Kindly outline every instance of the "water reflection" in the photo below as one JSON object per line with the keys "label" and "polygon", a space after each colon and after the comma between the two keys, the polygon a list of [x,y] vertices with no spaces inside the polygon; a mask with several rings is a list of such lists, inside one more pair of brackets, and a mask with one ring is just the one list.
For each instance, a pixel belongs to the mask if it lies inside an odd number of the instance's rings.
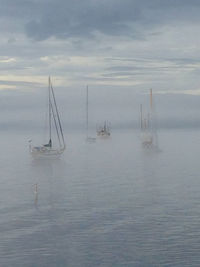
{"label": "water reflection", "polygon": [[35,184],[34,187],[35,200],[34,201],[35,206],[37,209],[38,201],[38,184]]}

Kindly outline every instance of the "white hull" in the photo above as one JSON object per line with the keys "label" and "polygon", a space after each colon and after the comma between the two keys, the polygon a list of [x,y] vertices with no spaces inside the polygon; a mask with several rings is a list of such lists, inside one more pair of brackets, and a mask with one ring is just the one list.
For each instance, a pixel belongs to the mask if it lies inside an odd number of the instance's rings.
{"label": "white hull", "polygon": [[65,148],[59,149],[55,149],[43,147],[34,147],[30,149],[30,154],[35,158],[57,158],[64,152]]}

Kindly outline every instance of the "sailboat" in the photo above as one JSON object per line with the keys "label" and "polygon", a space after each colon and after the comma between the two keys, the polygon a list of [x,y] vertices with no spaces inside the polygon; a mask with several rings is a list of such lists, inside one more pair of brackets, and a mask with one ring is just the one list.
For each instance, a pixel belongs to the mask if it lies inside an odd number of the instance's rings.
{"label": "sailboat", "polygon": [[146,147],[151,147],[153,143],[153,136],[150,129],[150,116],[148,112],[147,118],[143,118],[143,108],[141,103],[140,109],[141,117],[140,122],[141,120],[141,126],[140,124],[141,130],[141,141],[143,146]]}
{"label": "sailboat", "polygon": [[144,116],[143,118],[143,108],[141,104],[140,107],[140,119],[141,137],[141,141],[143,146],[147,148],[158,148],[157,134],[155,124],[155,116],[153,106],[153,102],[152,89],[150,89],[150,111],[145,118]]}
{"label": "sailboat", "polygon": [[88,134],[89,130],[89,119],[88,104],[89,106],[88,97],[88,87],[87,85],[86,92],[86,142],[92,143],[96,141],[96,138],[92,137],[91,138]]}
{"label": "sailboat", "polygon": [[[50,77],[49,76],[48,95],[48,132],[49,136],[48,143],[44,144],[40,146],[36,146],[32,147],[31,143],[31,139],[29,142],[29,149],[31,154],[35,157],[44,157],[48,158],[61,155],[64,151],[66,147],[63,132],[60,118],[53,88]],[[55,129],[56,136],[57,140],[55,140],[55,144],[58,146],[54,145],[53,134],[53,129]]]}
{"label": "sailboat", "polygon": [[99,126],[97,129],[97,136],[102,137],[110,137],[111,133],[110,132],[110,128],[107,122],[105,121],[103,126]]}

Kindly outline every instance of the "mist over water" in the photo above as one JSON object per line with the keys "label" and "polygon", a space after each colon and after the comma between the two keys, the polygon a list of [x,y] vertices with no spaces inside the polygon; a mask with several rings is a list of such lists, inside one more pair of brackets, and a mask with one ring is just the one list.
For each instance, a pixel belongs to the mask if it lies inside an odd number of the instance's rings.
{"label": "mist over water", "polygon": [[[85,143],[85,135],[78,132],[71,133],[66,135],[67,149],[59,160],[33,160],[28,151],[28,140],[30,135],[17,133],[1,133],[0,143],[1,147],[0,161],[1,175],[0,198],[1,207],[0,234],[0,266],[138,266],[200,266],[200,233],[199,235],[200,211],[199,148],[200,139],[199,130],[163,130],[159,132],[159,141],[161,152],[157,153],[142,148],[140,144],[139,132],[130,130],[112,131],[112,137],[107,140],[98,140],[92,144]],[[32,137],[40,139],[35,133]]]}
{"label": "mist over water", "polygon": [[[106,120],[111,123],[111,127],[117,129],[137,129],[140,125],[140,104],[143,104],[144,116],[149,112],[149,89],[141,90],[130,87],[124,89],[120,87],[114,87],[92,86],[89,86],[89,128],[96,130],[96,125],[102,124]],[[45,128],[47,116],[47,105],[48,103],[47,86],[40,88],[34,87],[32,90],[24,92],[12,91],[0,91],[0,130],[15,131],[20,131],[39,132]],[[158,128],[198,128],[200,124],[200,113],[199,109],[200,95],[168,94],[162,94],[153,89],[153,102],[157,119],[157,124]],[[56,87],[56,82],[54,89],[57,103],[64,131],[68,132],[72,130],[85,130],[86,112],[86,87],[70,88]]]}
{"label": "mist over water", "polygon": [[[42,0],[16,1],[0,0],[0,149],[0,267],[68,267],[174,266],[200,266],[200,178],[199,150],[200,142],[200,59],[199,55],[200,1],[192,0],[159,1],[155,0],[108,0],[104,1],[80,0]],[[29,145],[39,146],[45,144],[47,149],[64,140],[62,131],[65,135],[66,151],[59,159],[43,160],[34,160],[29,153]],[[111,127],[111,138],[104,140],[97,139],[94,143],[86,143],[86,126],[90,137],[96,137],[96,129],[106,122]],[[33,151],[36,155],[47,150],[37,147]],[[141,142],[146,146],[153,146],[155,149],[143,149]],[[62,152],[61,148],[51,154]],[[86,101],[86,88],[88,88],[88,97]],[[159,148],[157,149],[157,133]]]}

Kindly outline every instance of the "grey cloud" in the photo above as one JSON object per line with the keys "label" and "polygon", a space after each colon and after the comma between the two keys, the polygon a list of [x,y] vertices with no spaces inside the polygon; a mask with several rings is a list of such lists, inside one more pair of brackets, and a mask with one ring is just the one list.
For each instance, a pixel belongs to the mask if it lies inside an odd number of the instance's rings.
{"label": "grey cloud", "polygon": [[59,1],[56,5],[51,3],[48,7],[47,11],[44,10],[44,14],[40,17],[31,20],[26,26],[26,31],[29,37],[40,40],[45,39],[51,36],[56,36],[57,38],[80,37],[92,37],[94,32],[97,31],[105,34],[114,35],[127,34],[130,30],[129,26],[128,28],[127,22],[131,21],[135,21],[139,20],[141,14],[139,10],[135,6],[131,6],[130,9],[122,8],[120,1],[112,1],[108,2],[100,1]]}
{"label": "grey cloud", "polygon": [[[101,0],[61,0],[57,1],[49,0],[44,1],[32,0],[27,1],[23,0],[7,1],[9,0],[0,0],[0,15],[3,18],[15,21],[16,25],[21,22],[24,25],[26,34],[31,38],[37,40],[44,40],[53,36],[60,39],[74,37],[85,37],[93,38],[95,32],[99,32],[108,35],[116,36],[121,35],[129,36],[134,39],[139,39],[144,37],[142,31],[145,29],[153,30],[154,27],[177,20],[188,21],[199,20],[200,2],[196,0],[170,0],[166,1],[160,0]],[[159,34],[159,31],[154,31],[154,34]]]}
{"label": "grey cloud", "polygon": [[[26,32],[30,39],[18,34],[12,28],[13,34],[7,35],[7,40],[4,36],[0,46],[1,55],[17,58],[16,62],[0,64],[1,75],[10,73],[21,76],[47,75],[61,76],[72,83],[83,85],[89,81],[100,84],[100,82],[117,85],[118,81],[122,82],[131,80],[133,84],[144,84],[143,89],[147,84],[152,87],[156,86],[164,90],[172,86],[177,89],[199,88],[199,70],[198,47],[193,44],[198,42],[195,24],[195,31],[191,31],[190,42],[187,42],[187,32],[193,29],[190,25],[192,19],[199,19],[200,1],[176,0],[172,1],[144,0],[86,0],[82,1],[78,0],[43,1],[35,0],[18,0],[14,1],[0,0],[0,14],[3,18],[25,26]],[[184,21],[192,18],[189,23],[189,27],[170,27],[171,22],[180,19]],[[67,56],[71,57],[76,56],[76,63],[67,63]],[[53,60],[41,61],[42,57],[50,58],[55,56],[55,65]],[[78,56],[84,57],[86,64],[79,63]],[[165,32],[161,33],[165,22],[168,26]],[[59,64],[58,58],[63,58],[66,63]],[[23,84],[23,88],[29,88],[33,85]],[[146,40],[137,42],[132,40],[142,39]],[[95,60],[100,60],[101,64],[96,64]],[[37,42],[31,40],[43,40],[43,42]],[[21,88],[20,84],[16,84],[17,88]],[[98,37],[98,42],[93,38]],[[88,59],[93,57],[92,62]],[[57,38],[48,39],[53,36]],[[188,51],[183,50],[188,47]],[[193,76],[196,71],[196,77]],[[128,86],[127,82],[124,86]],[[99,33],[109,36],[104,36]]]}
{"label": "grey cloud", "polygon": [[[135,39],[141,37],[137,32],[139,25],[150,28],[168,21],[180,19],[185,20],[199,20],[200,1],[196,0],[169,0],[165,1],[161,0],[104,0],[100,1],[94,0],[58,0],[60,1],[48,0],[39,1],[37,0],[17,0],[13,1],[7,0],[0,0],[0,14],[2,18],[8,18],[16,22],[23,21],[27,35],[32,38],[38,40],[43,40],[53,36],[58,38],[81,37],[92,37],[95,31],[111,35],[128,35]],[[135,24],[135,27],[130,27],[130,23]]]}
{"label": "grey cloud", "polygon": [[44,8],[42,14],[41,12],[34,18],[26,24],[26,34],[32,38],[38,40],[42,40],[52,36],[59,38],[80,37],[93,37],[95,32],[99,32],[107,35],[111,35],[115,36],[120,35],[127,35],[134,39],[141,38],[140,27],[150,29],[163,23],[179,19],[185,20],[189,19],[198,18],[200,3],[196,1],[186,1],[182,0],[172,1],[161,1],[155,0],[151,1],[147,0],[139,1],[128,0],[92,1],[83,1],[78,0],[74,1],[60,1],[57,3],[49,1],[49,5]]}

